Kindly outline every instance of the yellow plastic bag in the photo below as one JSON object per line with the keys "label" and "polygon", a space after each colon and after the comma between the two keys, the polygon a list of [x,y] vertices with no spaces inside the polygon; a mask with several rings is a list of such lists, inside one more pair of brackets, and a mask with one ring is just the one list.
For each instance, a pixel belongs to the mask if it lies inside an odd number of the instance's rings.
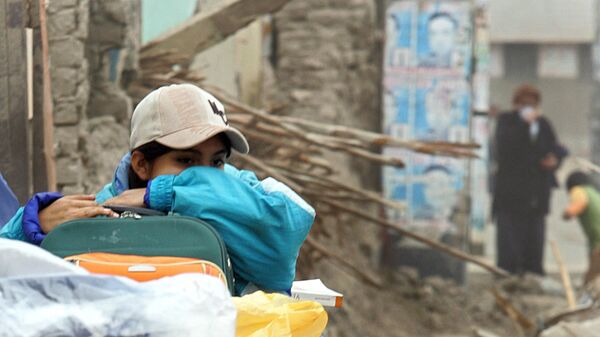
{"label": "yellow plastic bag", "polygon": [[299,301],[280,294],[268,294],[258,291],[252,294],[241,297],[234,297],[233,300],[238,312],[236,333],[236,337],[319,337],[327,325],[328,316],[321,304],[311,301]]}

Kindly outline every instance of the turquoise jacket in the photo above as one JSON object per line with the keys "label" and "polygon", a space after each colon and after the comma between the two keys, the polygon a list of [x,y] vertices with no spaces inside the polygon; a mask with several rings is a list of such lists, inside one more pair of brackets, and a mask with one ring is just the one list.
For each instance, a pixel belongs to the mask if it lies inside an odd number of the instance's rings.
{"label": "turquoise jacket", "polygon": [[[153,179],[147,188],[146,195],[150,208],[198,218],[210,223],[221,235],[228,249],[236,277],[236,292],[240,293],[249,282],[264,290],[281,291],[289,291],[295,276],[296,261],[302,244],[307,236],[315,217],[315,210],[288,187],[272,178],[259,181],[254,173],[226,165],[224,170],[206,167],[191,167],[177,175],[164,175]],[[117,169],[115,179],[96,195],[96,200],[101,203],[121,193],[127,186],[126,170]],[[0,237],[25,240],[21,225],[23,207],[15,215],[0,231]],[[122,160],[120,167],[124,166]]]}

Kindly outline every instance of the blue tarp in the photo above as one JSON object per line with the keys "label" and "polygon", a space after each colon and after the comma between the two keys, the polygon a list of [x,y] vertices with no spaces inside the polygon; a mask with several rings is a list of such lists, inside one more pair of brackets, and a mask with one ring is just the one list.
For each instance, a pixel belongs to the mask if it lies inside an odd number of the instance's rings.
{"label": "blue tarp", "polygon": [[19,206],[18,200],[4,179],[0,172],[0,228],[14,215],[17,210]]}

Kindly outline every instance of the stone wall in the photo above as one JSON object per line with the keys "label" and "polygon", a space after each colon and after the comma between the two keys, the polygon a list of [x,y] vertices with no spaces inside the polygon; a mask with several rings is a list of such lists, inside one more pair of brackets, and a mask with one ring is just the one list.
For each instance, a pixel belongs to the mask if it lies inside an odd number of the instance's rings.
{"label": "stone wall", "polygon": [[85,44],[88,36],[89,0],[53,0],[47,8],[48,20],[48,31],[50,50],[50,60],[55,131],[54,137],[57,172],[57,182],[59,189],[67,193],[80,191],[83,177],[82,172],[82,157],[79,151],[79,140],[80,124],[84,116],[89,97],[88,63],[85,57]]}
{"label": "stone wall", "polygon": [[[275,81],[284,100],[292,107],[288,112],[295,116],[327,122],[379,131],[380,123],[379,99],[380,67],[380,42],[377,38],[377,0],[355,0],[303,1],[295,0],[275,16],[274,25],[277,38],[276,47]],[[354,172],[353,176],[372,187],[379,185],[379,172],[359,175],[354,173],[371,169],[359,161],[348,165],[347,172]]]}
{"label": "stone wall", "polygon": [[131,112],[131,101],[121,88],[121,82],[134,75],[137,64],[137,53],[139,22],[139,0],[112,0],[100,1],[78,0],[51,0],[47,9],[55,132],[55,148],[58,189],[65,193],[95,192],[101,185],[110,181],[114,167],[121,155],[127,150],[129,117]]}
{"label": "stone wall", "polygon": [[[267,93],[271,96],[267,101],[277,100],[289,107],[285,113],[313,120],[376,130],[380,129],[380,64],[381,48],[378,31],[378,0],[294,0],[275,16],[274,27],[276,34],[276,55],[273,69],[275,89]],[[329,286],[344,293],[348,300],[342,309],[331,311],[327,336],[365,336],[370,335],[368,326],[361,323],[377,324],[375,321],[367,322],[370,315],[359,302],[364,284],[337,263],[324,258],[315,267],[311,275],[299,275],[303,277],[319,277]],[[380,229],[373,225],[349,217],[337,222],[326,223],[333,238],[320,237],[319,241],[326,243],[328,247],[363,270],[376,272],[378,263]],[[332,158],[345,181],[352,181],[359,187],[378,188],[380,175],[379,168],[341,156]],[[373,214],[377,215],[380,210],[374,209]]]}

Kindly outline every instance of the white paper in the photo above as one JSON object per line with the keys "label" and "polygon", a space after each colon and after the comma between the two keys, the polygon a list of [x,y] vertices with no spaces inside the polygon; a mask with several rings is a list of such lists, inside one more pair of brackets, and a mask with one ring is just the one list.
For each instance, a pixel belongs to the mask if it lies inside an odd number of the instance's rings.
{"label": "white paper", "polygon": [[336,307],[337,298],[343,298],[342,294],[326,287],[320,279],[312,279],[314,280],[295,281],[292,286],[292,297],[301,300],[308,300],[315,301],[325,306],[329,306]]}
{"label": "white paper", "polygon": [[339,296],[343,296],[342,294],[332,290],[326,287],[323,282],[319,279],[310,280],[298,281],[293,282],[292,291],[303,292],[308,292],[317,293],[322,295]]}

